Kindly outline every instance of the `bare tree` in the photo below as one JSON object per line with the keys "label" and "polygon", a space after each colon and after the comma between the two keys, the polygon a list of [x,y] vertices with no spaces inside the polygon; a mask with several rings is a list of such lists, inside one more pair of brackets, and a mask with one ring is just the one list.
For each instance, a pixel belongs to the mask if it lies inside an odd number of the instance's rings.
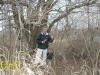
{"label": "bare tree", "polygon": [[[50,0],[44,1],[46,0],[40,0],[37,2],[35,3],[37,3],[36,6],[33,6],[33,5],[35,1],[33,0],[29,0],[28,2],[26,1],[23,2],[22,0],[20,1],[18,1],[14,0],[14,1],[11,0],[7,1],[0,1],[0,4],[10,4],[12,5],[12,9],[14,20],[16,25],[16,29],[21,29],[19,28],[23,27],[22,29],[25,31],[23,32],[25,36],[27,41],[29,44],[30,48],[35,48],[36,46],[36,38],[41,29],[41,27],[48,24],[48,18],[49,14],[52,10],[52,9],[56,4],[56,3],[60,1],[58,0]],[[55,19],[49,24],[49,28],[48,32],[50,32],[55,23],[59,21],[65,17],[67,17],[71,12],[72,11],[77,8],[79,8],[83,6],[86,6],[91,5],[96,3],[96,0],[92,1],[88,1],[90,2],[85,1],[81,3],[74,4],[73,6],[69,7],[67,11],[64,12],[64,14],[62,14]],[[24,6],[27,7],[27,15],[28,13],[27,19],[24,19],[24,14],[23,16],[24,10],[23,8]],[[29,39],[30,37],[30,41]]]}

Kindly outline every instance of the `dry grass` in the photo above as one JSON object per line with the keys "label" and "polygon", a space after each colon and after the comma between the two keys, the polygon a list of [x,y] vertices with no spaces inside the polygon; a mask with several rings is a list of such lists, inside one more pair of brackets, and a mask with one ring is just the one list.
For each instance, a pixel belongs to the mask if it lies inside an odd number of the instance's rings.
{"label": "dry grass", "polygon": [[[19,60],[20,62],[19,67],[24,69],[21,71],[14,70],[13,73],[13,75],[28,75],[29,73],[29,72],[34,74],[32,75],[37,75],[35,74],[42,75],[75,75],[99,75],[100,73],[100,67],[99,69],[100,63],[99,64],[100,60],[99,57],[100,49],[100,37],[97,32],[93,33],[97,35],[93,35],[93,40],[89,39],[91,38],[90,32],[86,30],[77,30],[75,31],[74,29],[73,33],[69,32],[71,34],[69,35],[68,35],[64,32],[63,32],[60,34],[54,33],[57,35],[51,34],[55,36],[55,40],[54,41],[50,46],[48,51],[53,52],[54,54],[54,58],[50,61],[51,60],[47,60],[48,64],[44,69],[38,68],[40,67],[35,68],[33,63],[34,63],[35,54],[32,50],[28,48],[27,43],[18,41],[18,39],[17,35],[14,35],[15,37],[14,36],[11,42],[13,51],[15,55],[13,56],[14,58],[14,60]],[[8,42],[5,44],[4,45],[3,40],[1,40],[2,43],[0,45],[0,60],[3,61],[9,59],[8,57],[9,55],[9,48],[10,44],[8,43],[9,41],[7,37],[5,37],[5,42]],[[4,73],[6,72],[2,71],[2,74],[5,75]],[[5,34],[5,36],[9,36],[9,34]],[[30,53],[34,53],[32,54],[30,56]],[[1,38],[2,38],[2,34],[0,37]],[[13,36],[13,34],[11,35]]]}

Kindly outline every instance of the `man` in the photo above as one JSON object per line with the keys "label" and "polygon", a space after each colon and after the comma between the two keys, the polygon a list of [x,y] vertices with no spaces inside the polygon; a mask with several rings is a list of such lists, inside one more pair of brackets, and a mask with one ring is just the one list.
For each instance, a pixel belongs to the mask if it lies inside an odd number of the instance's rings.
{"label": "man", "polygon": [[[36,52],[35,65],[38,65],[40,63],[42,65],[46,65],[47,51],[49,43],[51,43],[53,41],[51,37],[47,32],[48,28],[47,26],[44,26],[42,31],[37,38],[37,40],[36,40],[38,45],[37,52]],[[40,56],[44,55],[43,56],[43,57]]]}

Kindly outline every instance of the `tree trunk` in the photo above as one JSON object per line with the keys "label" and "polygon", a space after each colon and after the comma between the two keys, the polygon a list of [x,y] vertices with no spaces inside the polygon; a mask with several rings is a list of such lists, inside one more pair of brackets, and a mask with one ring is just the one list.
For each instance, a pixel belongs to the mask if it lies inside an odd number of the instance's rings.
{"label": "tree trunk", "polygon": [[[24,28],[28,30],[28,31],[25,31],[24,30],[24,35],[29,45],[29,48],[34,49],[35,49],[37,45],[36,40],[37,37],[42,30],[42,27],[46,25],[47,25],[47,21],[48,20],[44,19],[41,21],[41,25],[39,26],[36,25],[37,26],[33,27],[35,25],[32,24],[26,24],[25,23]],[[28,32],[29,31],[30,31],[30,33]]]}

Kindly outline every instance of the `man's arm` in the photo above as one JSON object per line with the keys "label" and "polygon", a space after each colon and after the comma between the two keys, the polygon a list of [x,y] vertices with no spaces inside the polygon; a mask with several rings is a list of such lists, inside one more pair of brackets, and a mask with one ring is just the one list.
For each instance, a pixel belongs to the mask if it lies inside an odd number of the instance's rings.
{"label": "man's arm", "polygon": [[48,39],[44,40],[41,40],[41,36],[40,34],[37,38],[37,43],[40,44],[44,44],[47,40]]}

